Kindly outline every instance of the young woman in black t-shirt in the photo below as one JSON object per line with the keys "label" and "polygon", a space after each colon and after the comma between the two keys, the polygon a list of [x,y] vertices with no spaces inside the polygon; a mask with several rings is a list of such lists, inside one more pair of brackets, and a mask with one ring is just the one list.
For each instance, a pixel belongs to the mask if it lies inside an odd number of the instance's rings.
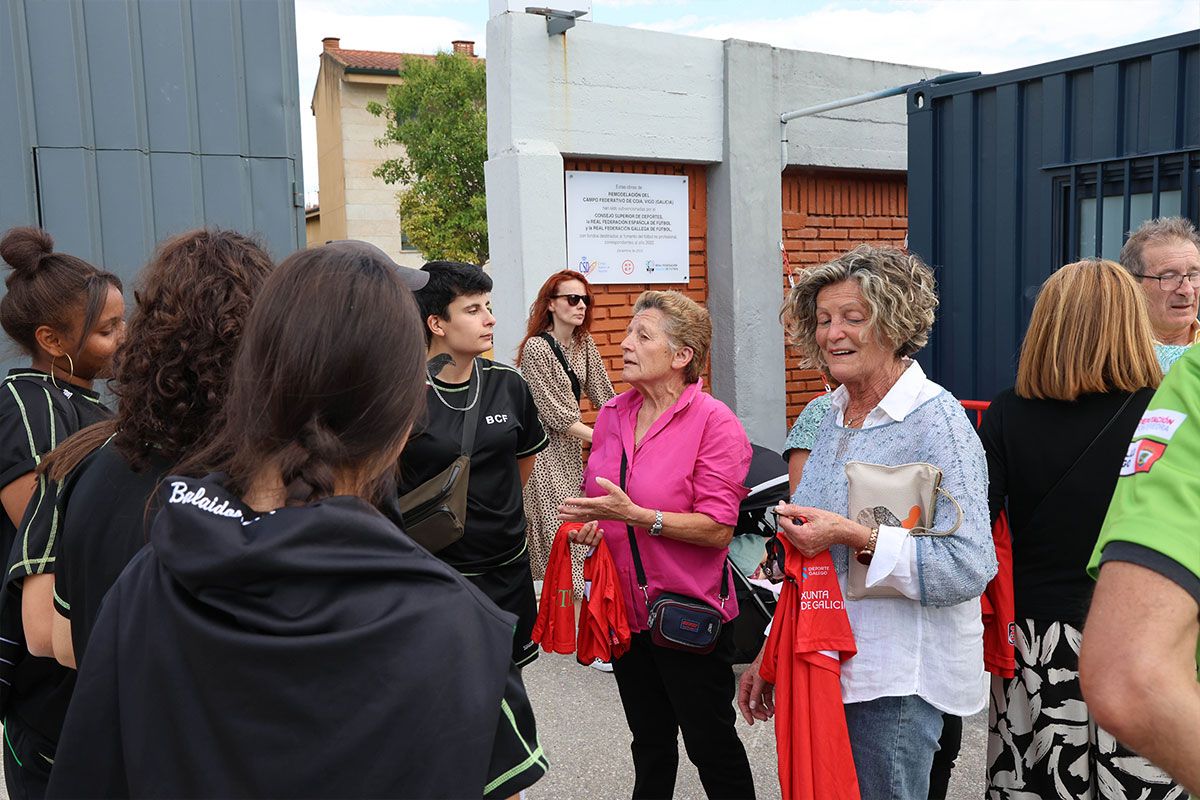
{"label": "young woman in black t-shirt", "polygon": [[525,666],[538,656],[531,636],[537,613],[527,542],[522,487],[532,472],[536,455],[550,444],[528,386],[517,369],[480,357],[493,347],[492,332],[496,321],[490,309],[491,279],[479,266],[458,262],[434,261],[421,268],[429,275],[428,284],[416,293],[429,343],[426,402],[428,412],[401,456],[401,495],[436,476],[460,456],[465,412],[478,406],[478,423],[471,453],[465,528],[462,538],[436,554],[464,575],[501,608],[519,616],[512,647],[514,664]]}
{"label": "young woman in black t-shirt", "polygon": [[513,616],[500,611],[459,575],[411,540],[375,506],[394,497],[396,460],[423,405],[425,350],[416,303],[407,284],[422,284],[424,275],[398,267],[376,248],[360,243],[337,243],[292,254],[269,276],[251,312],[229,378],[229,395],[203,448],[163,482],[148,546],[138,553],[108,592],[88,642],[50,783],[49,797],[184,796],[215,797],[508,797],[533,783],[546,769],[519,674],[509,659]]}
{"label": "young woman in black t-shirt", "polygon": [[[176,236],[162,243],[142,273],[126,340],[115,362],[111,389],[118,401],[117,417],[79,431],[44,460],[38,469],[59,486],[58,523],[54,543],[53,605],[27,611],[26,618],[44,616],[53,631],[53,655],[64,665],[74,667],[81,658],[102,597],[146,540],[145,528],[153,517],[147,505],[167,470],[199,445],[226,395],[229,368],[253,300],[274,265],[267,252],[251,238],[232,231],[197,229]],[[51,526],[30,523],[31,540],[49,539]]]}
{"label": "young woman in black t-shirt", "polygon": [[6,278],[7,293],[0,303],[0,323],[11,340],[30,358],[30,366],[10,370],[0,386],[0,520],[0,547],[7,560],[3,589],[0,593],[0,678],[5,743],[3,756],[9,797],[41,797],[54,755],[53,741],[57,734],[52,707],[66,675],[52,660],[30,656],[50,656],[50,639],[31,638],[26,649],[22,618],[22,594],[39,597],[48,605],[52,585],[50,552],[17,537],[22,518],[35,509],[54,507],[53,487],[34,472],[42,457],[76,430],[110,415],[92,388],[94,380],[106,375],[124,333],[124,305],[119,278],[76,257],[54,251],[52,237],[38,228],[14,228],[0,239],[0,255],[12,271]]}

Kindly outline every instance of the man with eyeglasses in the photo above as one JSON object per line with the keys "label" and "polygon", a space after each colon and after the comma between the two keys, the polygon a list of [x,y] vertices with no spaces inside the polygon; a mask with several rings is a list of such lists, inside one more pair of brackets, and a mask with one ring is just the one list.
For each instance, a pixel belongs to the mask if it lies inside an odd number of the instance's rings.
{"label": "man with eyeglasses", "polygon": [[1200,236],[1190,220],[1178,217],[1165,217],[1146,221],[1128,239],[1121,251],[1120,261],[1140,282],[1146,297],[1155,340],[1155,349],[1164,373],[1194,344],[1200,341],[1200,322],[1196,319],[1200,304]]}

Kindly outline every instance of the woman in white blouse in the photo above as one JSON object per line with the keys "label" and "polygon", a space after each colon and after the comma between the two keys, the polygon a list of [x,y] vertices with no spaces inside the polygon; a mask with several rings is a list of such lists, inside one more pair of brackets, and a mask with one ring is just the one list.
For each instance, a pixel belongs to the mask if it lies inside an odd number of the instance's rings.
{"label": "woman in white blouse", "polygon": [[[987,506],[987,471],[982,446],[957,399],[928,378],[911,357],[926,344],[937,303],[932,273],[918,258],[899,250],[862,245],[832,262],[801,272],[783,310],[790,332],[811,366],[826,369],[841,385],[832,395],[833,410],[822,422],[793,501],[778,508],[783,532],[806,557],[830,550],[845,596],[849,558],[868,565],[865,586],[896,589],[902,597],[867,597],[845,603],[858,652],[841,667],[842,696],[861,796],[875,800],[927,800],[930,768],[942,729],[942,712],[962,716],[979,712],[987,702],[979,597],[997,569]],[[848,518],[848,484],[844,466],[851,460],[886,466],[925,461],[943,470],[942,486],[962,505],[963,521],[954,535],[913,537],[899,522],[866,524]],[[738,702],[748,719],[769,718],[774,688],[762,682],[755,664],[744,676]],[[938,530],[950,528],[957,515],[952,505],[943,498],[936,507],[933,524]]]}

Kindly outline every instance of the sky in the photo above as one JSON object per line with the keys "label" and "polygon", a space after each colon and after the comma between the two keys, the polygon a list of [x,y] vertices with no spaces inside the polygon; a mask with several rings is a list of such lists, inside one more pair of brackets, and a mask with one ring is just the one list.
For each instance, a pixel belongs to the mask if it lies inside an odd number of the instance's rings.
{"label": "sky", "polygon": [[[1194,0],[594,0],[588,21],[724,40],[732,38],[763,42],[779,47],[960,71],[998,72],[1200,28],[1200,2]],[[318,68],[322,37],[340,37],[343,48],[418,53],[449,50],[452,39],[475,40],[477,55],[486,56],[487,0],[295,0],[306,199],[316,202],[317,184],[315,124],[309,108]],[[555,0],[531,0],[530,5],[555,5]],[[565,7],[576,7],[568,0],[558,0]]]}

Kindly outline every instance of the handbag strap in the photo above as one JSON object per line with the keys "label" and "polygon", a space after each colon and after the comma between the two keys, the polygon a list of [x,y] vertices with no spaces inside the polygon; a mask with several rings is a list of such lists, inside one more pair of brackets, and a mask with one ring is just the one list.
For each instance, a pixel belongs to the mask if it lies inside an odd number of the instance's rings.
{"label": "handbag strap", "polygon": [[[638,546],[634,528],[630,523],[626,523],[626,528],[635,569],[635,573],[639,586],[643,593],[648,609],[651,607],[648,597],[648,584]],[[723,607],[729,595],[728,578],[728,565],[722,564],[722,578],[719,598]],[[627,457],[622,443],[622,453],[620,471],[620,487],[622,491],[626,491]]]}
{"label": "handbag strap", "polygon": [[580,380],[569,364],[557,340],[549,332],[541,332],[539,337],[544,339],[549,345],[552,351],[563,368],[570,382],[571,388],[577,402],[581,401],[582,393],[582,388]]}
{"label": "handbag strap", "polygon": [[935,499],[936,493],[940,493],[950,501],[956,509],[957,517],[955,524],[948,530],[944,531],[935,531],[925,527],[915,527],[908,532],[912,535],[939,536],[948,536],[954,533],[960,528],[964,518],[963,510],[961,506],[951,493],[950,493],[940,485],[936,487]]}
{"label": "handbag strap", "polygon": [[477,400],[464,411],[464,420],[460,446],[460,454],[470,456],[472,454],[480,411],[482,386],[483,381],[477,358],[473,362],[473,367],[466,393],[468,403],[470,403],[471,390],[474,386]]}
{"label": "handbag strap", "polygon": [[1046,493],[1026,519],[1033,519],[1049,497],[1061,486],[1066,479],[1082,461],[1084,457],[1122,415],[1132,400],[1136,392],[1131,392],[1116,412],[1083,450],[1056,482]]}

